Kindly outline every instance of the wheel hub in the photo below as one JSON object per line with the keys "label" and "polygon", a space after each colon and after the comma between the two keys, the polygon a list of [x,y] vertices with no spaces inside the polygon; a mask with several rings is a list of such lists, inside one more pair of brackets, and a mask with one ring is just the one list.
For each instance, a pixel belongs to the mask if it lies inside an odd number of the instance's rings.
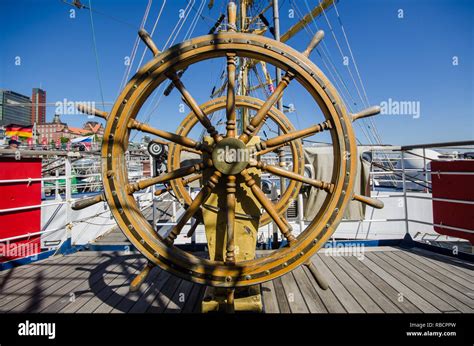
{"label": "wheel hub", "polygon": [[214,167],[223,174],[228,175],[233,175],[241,173],[247,166],[249,161],[249,151],[243,141],[236,138],[225,138],[216,144],[212,153],[212,158]]}

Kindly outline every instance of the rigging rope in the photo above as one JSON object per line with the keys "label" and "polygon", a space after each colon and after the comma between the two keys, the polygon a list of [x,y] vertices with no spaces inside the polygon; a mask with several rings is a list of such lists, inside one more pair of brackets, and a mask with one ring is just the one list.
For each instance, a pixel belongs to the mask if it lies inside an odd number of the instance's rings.
{"label": "rigging rope", "polygon": [[98,81],[100,90],[102,105],[102,110],[105,110],[105,104],[103,90],[101,78],[100,73],[100,69],[98,53],[97,49],[96,38],[93,20],[91,0],[89,0],[89,4],[90,12],[89,10],[90,16],[91,26],[93,38],[93,43],[95,56],[97,73]]}
{"label": "rigging rope", "polygon": [[[352,113],[355,113],[353,107],[357,105],[353,97],[341,75],[338,70],[334,65],[332,57],[325,41],[322,41],[322,46],[316,48],[316,51],[321,58],[323,63],[326,67],[329,74],[332,78],[333,82],[340,91],[341,97]],[[366,128],[361,125],[361,123],[357,123],[362,132],[369,142],[371,142],[370,136],[367,132]],[[292,1],[294,7],[300,19],[304,18],[302,12],[296,3]],[[308,36],[313,37],[315,33],[310,26],[305,26],[305,31],[310,35]],[[340,87],[338,82],[334,75],[329,68],[325,60],[327,60],[332,69],[339,80],[343,88]],[[317,25],[313,16],[311,16],[313,25],[315,26],[316,31],[320,30]],[[311,14],[311,11],[306,1],[306,7]],[[344,89],[348,96],[347,98],[344,93]],[[348,102],[348,98],[350,98],[352,102]],[[357,141],[361,144],[360,140],[358,138]]]}
{"label": "rigging rope", "polygon": [[189,28],[184,37],[184,40],[186,40],[190,38],[196,27],[199,20],[199,14],[202,13],[203,10],[206,2],[206,0],[201,0],[201,4],[199,8],[197,13],[193,19]]}
{"label": "rigging rope", "polygon": [[[192,6],[196,2],[193,0],[188,2],[188,4],[184,10],[184,16],[179,18],[179,19],[169,37],[162,49],[162,51],[168,48],[168,43],[169,46],[173,45],[177,38],[182,28],[188,17]],[[156,91],[151,99],[146,111],[144,113],[146,114],[144,122],[148,123],[153,113],[158,107],[161,101],[163,94],[164,84],[162,84]],[[133,141],[138,134],[136,131],[130,140]],[[160,95],[158,99],[155,103],[156,95]],[[171,37],[173,37],[173,39],[170,44]]]}
{"label": "rigging rope", "polygon": [[[126,69],[120,85],[119,92],[120,93],[128,79],[131,69],[133,65],[136,54],[140,41],[139,37],[137,36],[134,44],[130,58],[130,60],[129,64]],[[152,2],[152,0],[148,0],[148,2],[140,27],[140,29],[144,27],[146,23],[151,6]]]}
{"label": "rigging rope", "polygon": [[[364,94],[367,107],[369,108],[370,104],[366,91],[366,89],[362,80],[358,67],[350,46],[346,32],[342,23],[342,20],[340,16],[335,1],[334,5],[335,11],[342,30],[349,51],[354,64],[355,69]],[[374,120],[371,118],[368,119],[372,126],[373,132],[374,130],[374,135],[378,144],[381,144],[381,140],[377,129]]]}
{"label": "rigging rope", "polygon": [[[324,48],[327,52],[327,60],[329,61],[341,83],[352,101],[353,106],[357,106],[358,104],[354,99],[346,84],[340,74],[335,67],[334,63],[332,62],[332,58],[329,52],[329,48],[324,40],[323,43],[322,50],[324,54]],[[335,41],[342,58],[345,58],[342,48],[336,36],[325,10],[322,6],[320,0],[318,0],[329,29],[330,30]],[[370,144],[372,145],[373,143],[372,139],[369,132],[366,130],[371,128],[367,124],[365,120],[366,119],[362,119],[362,123],[357,121],[357,124]],[[359,97],[363,105],[364,102],[358,86],[356,82],[353,74],[349,66],[345,65],[347,69]],[[319,30],[313,16],[312,17],[312,21],[317,30]],[[308,10],[311,13],[307,0],[304,1]],[[349,108],[352,113],[356,113],[350,105]],[[347,102],[346,100],[346,104],[351,105]],[[360,140],[357,141],[361,144]]]}
{"label": "rigging rope", "polygon": [[[153,37],[155,30],[160,19],[167,0],[164,0],[154,24],[152,30],[150,34],[150,37]],[[143,62],[147,49],[147,47],[144,47],[142,55],[136,70],[137,73]]]}

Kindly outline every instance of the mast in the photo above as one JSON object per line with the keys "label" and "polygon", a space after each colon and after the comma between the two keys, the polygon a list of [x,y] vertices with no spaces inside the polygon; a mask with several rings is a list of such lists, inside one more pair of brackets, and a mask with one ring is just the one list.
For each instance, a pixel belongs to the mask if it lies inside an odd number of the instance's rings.
{"label": "mast", "polygon": [[[274,33],[274,37],[276,41],[280,41],[280,32],[279,9],[279,0],[273,0],[273,19]],[[278,159],[280,168],[285,166],[284,157],[284,149],[280,148],[278,151]],[[280,196],[282,196],[284,192],[286,185],[285,177],[280,177]],[[277,66],[275,71],[276,77],[276,85],[279,85],[281,81],[281,70]],[[273,241],[273,247],[276,248],[278,247],[278,236],[276,232],[274,232]],[[283,96],[278,100],[277,105],[278,109],[283,112]],[[281,130],[282,129],[278,128],[278,134],[281,135]],[[285,214],[281,217],[286,218]],[[276,230],[276,227],[273,229]]]}
{"label": "mast", "polygon": [[[248,81],[248,72],[249,74],[248,64],[245,58],[241,58],[241,72],[240,91],[240,95],[248,95],[249,88]],[[252,0],[241,0],[240,3],[239,20],[240,32],[245,32],[247,29],[246,24],[246,20],[248,9]],[[246,128],[249,123],[249,116],[248,109],[242,107],[241,112],[241,133]]]}

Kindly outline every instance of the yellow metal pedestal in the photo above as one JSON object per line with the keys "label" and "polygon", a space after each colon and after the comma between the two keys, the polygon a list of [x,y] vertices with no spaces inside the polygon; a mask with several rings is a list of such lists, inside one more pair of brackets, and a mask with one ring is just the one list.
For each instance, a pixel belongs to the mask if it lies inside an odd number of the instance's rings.
{"label": "yellow metal pedestal", "polygon": [[[236,182],[237,186],[235,211],[236,215],[234,229],[235,255],[237,262],[255,259],[256,251],[257,234],[261,213],[261,206],[245,183],[243,178],[239,176]],[[225,202],[226,191],[225,180],[222,178],[202,208],[203,217],[210,259],[217,261],[224,261],[225,257],[227,238],[227,220],[224,212],[226,207]],[[244,311],[261,312],[263,308],[259,286],[249,286],[251,287],[236,288],[234,294],[234,311]],[[227,297],[228,289],[207,287],[202,304],[202,312],[219,311],[227,311]],[[260,185],[260,171],[254,168],[246,169],[256,182]],[[255,135],[247,145],[252,146],[261,140]],[[212,138],[207,137],[203,138],[208,144],[212,143]],[[204,181],[209,178],[209,174],[204,173]]]}
{"label": "yellow metal pedestal", "polygon": [[[260,286],[258,285],[242,288],[237,288],[235,292],[234,303],[234,311],[263,312],[263,305],[261,297]],[[215,312],[227,312],[227,289],[216,288],[207,286],[202,303],[202,313]]]}

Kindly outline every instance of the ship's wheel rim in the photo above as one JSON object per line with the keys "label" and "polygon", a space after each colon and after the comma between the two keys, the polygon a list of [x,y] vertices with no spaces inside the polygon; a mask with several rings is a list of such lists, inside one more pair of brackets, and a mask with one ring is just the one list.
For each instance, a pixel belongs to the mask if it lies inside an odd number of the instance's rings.
{"label": "ship's wheel rim", "polygon": [[[257,35],[233,33],[228,32],[199,37],[179,44],[158,55],[137,72],[124,89],[115,103],[107,121],[102,150],[104,192],[113,214],[120,228],[136,248],[152,262],[180,277],[194,282],[221,287],[232,287],[252,285],[270,280],[289,272],[309,259],[332,235],[351,199],[357,165],[356,156],[357,150],[351,121],[337,92],[325,76],[309,59],[290,47],[274,40]],[[159,237],[141,213],[133,197],[126,192],[124,187],[128,182],[124,153],[128,145],[129,130],[127,126],[129,120],[135,118],[140,108],[152,92],[166,79],[165,72],[172,69],[176,71],[194,63],[211,58],[224,57],[227,52],[233,52],[238,56],[262,60],[295,74],[295,78],[311,95],[318,104],[326,119],[330,119],[333,127],[331,133],[335,163],[332,180],[334,187],[333,193],[328,197],[315,218],[300,236],[293,246],[280,249],[265,257],[234,264],[226,264],[201,258],[177,248],[167,246]]]}

